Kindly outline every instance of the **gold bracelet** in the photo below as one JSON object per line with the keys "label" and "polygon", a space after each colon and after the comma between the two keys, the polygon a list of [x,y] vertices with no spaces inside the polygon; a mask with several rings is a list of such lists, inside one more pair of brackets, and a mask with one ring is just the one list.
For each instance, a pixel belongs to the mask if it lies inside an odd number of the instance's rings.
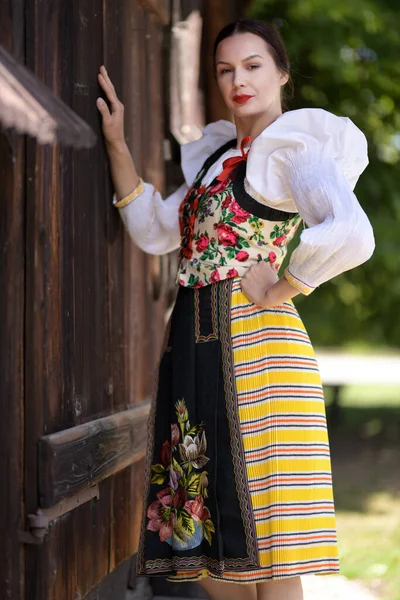
{"label": "gold bracelet", "polygon": [[114,202],[114,206],[117,208],[123,208],[125,207],[138,197],[139,195],[143,193],[144,189],[144,182],[142,178],[139,178],[139,182],[136,188],[126,196],[124,196],[121,200]]}
{"label": "gold bracelet", "polygon": [[287,281],[302,294],[307,295],[311,294],[314,290],[315,288],[309,286],[291,274],[288,268],[286,268],[284,272],[284,276]]}

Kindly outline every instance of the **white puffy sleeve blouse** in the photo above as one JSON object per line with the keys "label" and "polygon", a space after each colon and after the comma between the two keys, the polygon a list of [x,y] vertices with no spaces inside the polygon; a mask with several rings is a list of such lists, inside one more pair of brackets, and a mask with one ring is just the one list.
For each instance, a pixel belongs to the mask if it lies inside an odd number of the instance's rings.
{"label": "white puffy sleeve blouse", "polygon": [[[308,227],[301,234],[299,244],[292,254],[284,276],[299,291],[307,295],[322,283],[368,260],[372,254],[375,246],[373,231],[369,221],[353,192],[356,182],[368,163],[366,138],[350,119],[336,116],[322,109],[301,109],[284,113],[253,140],[247,159],[245,187],[248,193],[261,203],[283,211],[299,213]],[[178,209],[205,160],[217,149],[236,136],[235,125],[226,121],[219,121],[206,126],[201,139],[182,146],[182,166],[185,182],[176,192],[164,200],[151,184],[145,184],[144,192],[130,204],[120,210],[121,216],[131,236],[140,248],[151,254],[162,254],[178,248],[180,244]],[[208,185],[222,170],[222,164],[227,157],[241,153],[236,149],[231,149],[219,158],[204,176],[202,183]]]}

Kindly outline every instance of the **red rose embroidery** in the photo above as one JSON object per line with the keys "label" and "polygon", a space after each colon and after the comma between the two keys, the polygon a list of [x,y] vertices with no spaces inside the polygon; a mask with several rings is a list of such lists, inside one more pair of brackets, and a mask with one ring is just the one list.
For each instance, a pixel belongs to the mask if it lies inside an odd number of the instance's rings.
{"label": "red rose embroidery", "polygon": [[204,185],[203,185],[197,189],[196,192],[199,195],[203,195],[206,190],[206,186]]}
{"label": "red rose embroidery", "polygon": [[217,269],[216,269],[211,273],[210,277],[210,281],[211,283],[215,283],[220,281],[220,277],[219,273]]}
{"label": "red rose embroidery", "polygon": [[171,490],[167,488],[158,492],[157,497],[160,499],[155,501],[147,508],[147,517],[150,519],[147,525],[147,529],[154,532],[159,532],[160,541],[164,542],[173,534],[173,530],[176,518],[175,514],[169,509],[171,505]]}
{"label": "red rose embroidery", "polygon": [[202,252],[208,247],[210,241],[208,237],[205,234],[201,234],[199,238],[196,243],[196,246],[197,252],[201,253]]}
{"label": "red rose embroidery", "polygon": [[171,490],[168,488],[166,488],[157,493],[157,497],[163,506],[168,507],[170,506],[171,502]]}
{"label": "red rose embroidery", "polygon": [[187,493],[184,487],[178,487],[178,488],[174,493],[172,497],[172,506],[176,509],[180,509],[184,506],[187,501]]}
{"label": "red rose embroidery", "polygon": [[277,257],[275,253],[274,252],[270,252],[269,255],[269,261],[270,263],[274,263],[275,262]]}
{"label": "red rose embroidery", "polygon": [[236,254],[236,260],[238,260],[240,262],[244,262],[248,260],[249,256],[249,254],[248,253],[244,251],[241,251]]}
{"label": "red rose embroidery", "polygon": [[239,275],[236,269],[233,268],[229,270],[227,274],[227,278],[233,278]]}
{"label": "red rose embroidery", "polygon": [[242,209],[236,201],[233,201],[230,207],[230,210],[235,213],[233,217],[232,216],[232,221],[237,224],[240,224],[245,222],[249,219],[251,215],[246,211]]}
{"label": "red rose embroidery", "polygon": [[281,246],[286,240],[287,235],[281,235],[273,241],[273,245],[277,246]]}
{"label": "red rose embroidery", "polygon": [[225,246],[235,246],[239,237],[237,233],[233,231],[232,227],[223,223],[219,223],[213,227],[217,227],[218,235],[218,239],[221,244]]}
{"label": "red rose embroidery", "polygon": [[211,516],[208,508],[204,506],[204,499],[200,494],[196,496],[195,500],[190,500],[186,502],[185,507],[186,511],[192,516],[195,521],[204,521],[210,518]]}
{"label": "red rose embroidery", "polygon": [[229,207],[232,200],[232,196],[230,193],[222,203],[221,207],[224,209],[228,208]]}
{"label": "red rose embroidery", "polygon": [[200,288],[204,287],[204,282],[202,281],[200,281],[193,287],[197,289]]}
{"label": "red rose embroidery", "polygon": [[163,444],[160,455],[160,461],[162,465],[166,468],[169,467],[170,463],[171,463],[172,457],[171,445],[169,441],[165,441]]}
{"label": "red rose embroidery", "polygon": [[173,446],[175,446],[179,443],[180,439],[180,432],[179,428],[177,424],[171,424],[171,442]]}

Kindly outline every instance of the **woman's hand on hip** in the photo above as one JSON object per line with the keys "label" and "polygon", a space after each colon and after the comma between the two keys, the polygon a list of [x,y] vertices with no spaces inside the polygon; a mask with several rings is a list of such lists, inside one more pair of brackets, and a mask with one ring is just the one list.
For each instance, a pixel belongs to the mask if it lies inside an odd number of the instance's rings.
{"label": "woman's hand on hip", "polygon": [[267,297],[267,291],[280,280],[273,264],[260,261],[249,269],[241,281],[242,292],[246,295],[248,299],[256,305],[266,309],[271,307]]}
{"label": "woman's hand on hip", "polygon": [[104,91],[109,102],[110,108],[102,98],[98,98],[96,102],[97,107],[102,117],[102,127],[106,142],[109,147],[120,147],[125,145],[124,128],[124,106],[118,98],[113,84],[104,66],[101,66],[98,76],[98,81],[101,87]]}

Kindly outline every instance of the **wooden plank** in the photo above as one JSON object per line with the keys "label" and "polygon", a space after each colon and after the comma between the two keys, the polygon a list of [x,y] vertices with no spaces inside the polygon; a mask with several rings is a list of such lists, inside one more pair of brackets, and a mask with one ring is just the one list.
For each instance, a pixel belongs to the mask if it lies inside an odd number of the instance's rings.
{"label": "wooden plank", "polygon": [[75,494],[82,490],[111,476],[144,457],[147,431],[146,424],[150,403],[145,403],[134,408],[53,434],[42,437],[39,441],[39,482],[40,506],[45,507],[52,506],[67,496]]}
{"label": "wooden plank", "polygon": [[163,109],[162,100],[164,91],[163,86],[162,74],[165,66],[162,61],[161,33],[158,25],[153,15],[147,13],[145,21],[146,25],[145,53],[146,61],[146,70],[145,87],[144,91],[146,95],[146,131],[148,159],[145,166],[145,178],[152,182],[155,187],[162,192],[164,187],[163,142]]}
{"label": "wooden plank", "polygon": [[[147,11],[145,19],[146,27],[145,53],[146,61],[146,82],[145,91],[147,102],[146,118],[147,150],[149,159],[146,164],[145,176],[162,194],[164,191],[164,176],[163,143],[164,134],[163,109],[162,101],[164,92],[162,74],[167,66],[163,63],[162,48],[162,34],[157,20],[153,14]],[[158,301],[162,292],[163,272],[165,270],[167,257],[161,256],[147,257],[147,267],[150,292],[153,300]],[[159,331],[155,330],[152,337],[158,344],[159,336]],[[160,329],[158,319],[156,329]],[[154,348],[154,352],[158,352],[158,348]],[[153,306],[153,311],[158,309]]]}
{"label": "wooden plank", "polygon": [[234,3],[223,0],[205,0],[203,13],[204,17],[204,47],[202,71],[206,74],[204,83],[205,89],[206,117],[207,123],[221,119],[231,120],[231,115],[223,100],[214,76],[213,55],[213,47],[215,39],[220,30],[230,22],[234,20],[237,16]]}
{"label": "wooden plank", "polygon": [[133,555],[137,551],[139,539],[143,502],[143,489],[144,467],[145,460],[141,460],[128,469],[121,471],[113,477],[112,481],[113,485],[113,497],[111,527],[110,529],[114,543],[113,562],[110,571],[128,557]]}
{"label": "wooden plank", "polygon": [[[47,600],[81,600],[89,590],[108,574],[108,556],[110,543],[109,512],[111,497],[112,479],[107,479],[100,484],[100,498],[87,503],[53,523],[49,533],[45,538],[43,549],[44,556],[38,565],[37,576],[47,581]],[[42,600],[43,596],[36,595],[37,600]]]}
{"label": "wooden plank", "polygon": [[164,0],[140,0],[142,5],[156,16],[159,22],[163,26],[167,26],[170,22],[170,17],[169,2]]}
{"label": "wooden plank", "polygon": [[[69,409],[75,425],[113,412],[114,373],[112,367],[111,353],[120,351],[110,345],[110,308],[108,299],[112,278],[108,263],[108,245],[115,241],[115,231],[109,227],[112,208],[112,196],[104,144],[102,140],[91,152],[84,152],[74,156],[69,175],[72,180],[71,199],[65,198],[64,214],[67,220],[69,211],[73,210],[72,230],[63,230],[64,238],[70,237],[69,253],[62,256],[66,269],[71,262],[69,284],[72,303],[65,307],[72,321],[72,336],[68,338],[71,361],[66,350],[61,357],[64,385],[68,386],[67,403],[61,416],[62,422],[56,429],[65,429]],[[74,110],[85,118],[99,133],[101,141],[100,120],[95,101],[100,92],[97,77],[99,67],[103,61],[104,30],[108,27],[104,17],[105,3],[100,0],[81,0],[73,3],[63,0],[66,12],[72,12],[71,30],[62,43],[66,52],[71,52],[72,69],[67,80],[68,87],[73,88],[72,102]],[[120,265],[112,265],[116,270]]]}
{"label": "wooden plank", "polygon": [[[113,283],[110,293],[110,306],[115,307],[110,316],[113,349],[117,349],[111,358],[115,362],[114,371],[122,374],[115,378],[114,410],[120,410],[121,405],[135,405],[151,395],[152,367],[149,354],[151,346],[150,311],[151,305],[146,284],[146,256],[138,249],[124,230],[118,212],[112,207],[113,217],[119,228],[118,244],[109,245],[110,274]],[[146,135],[144,116],[148,99],[144,96],[145,70],[145,35],[144,8],[139,1],[124,0],[121,10],[116,14],[113,0],[107,0],[108,11],[105,35],[105,54],[107,63],[116,75],[116,89],[125,106],[125,137],[138,169],[141,174],[148,157],[147,149],[142,144],[142,136]],[[142,502],[141,493],[143,477],[143,460],[113,476],[112,481],[112,499],[110,507],[110,538],[109,571],[113,571],[120,562],[134,553],[137,547],[137,527],[141,518]]]}
{"label": "wooden plank", "polygon": [[[125,390],[129,390],[131,397],[126,399],[130,403],[151,395],[151,372],[152,366],[150,362],[151,333],[149,329],[149,313],[151,309],[146,282],[147,259],[143,252],[136,246],[126,232],[124,232],[124,278],[123,287],[125,291],[123,311],[124,321],[124,329],[127,333],[125,355],[125,373],[124,384]],[[125,129],[126,139],[139,173],[144,176],[144,167],[148,155],[147,142],[148,135],[145,120],[147,101],[145,93],[146,64],[145,59],[145,26],[144,9],[141,3],[124,0],[122,35],[123,40],[122,65],[124,76],[121,83],[121,96],[125,106]],[[117,213],[116,218],[122,223]]]}
{"label": "wooden plank", "polygon": [[[25,453],[24,461],[25,479],[24,489],[26,514],[34,512],[38,504],[37,469],[37,440],[44,430],[47,413],[46,398],[49,392],[47,384],[51,387],[51,381],[47,382],[48,367],[57,381],[58,375],[47,345],[46,334],[50,324],[46,319],[46,310],[49,300],[55,308],[59,303],[53,298],[54,288],[47,268],[52,250],[48,234],[48,221],[45,216],[53,213],[55,219],[59,214],[57,185],[53,178],[53,148],[39,148],[34,140],[28,139],[26,146],[26,226],[25,249],[26,256],[25,327],[29,335],[25,350]],[[46,53],[42,46],[51,39],[46,35],[47,27],[52,28],[55,24],[48,9],[48,5],[34,0],[25,0],[25,22],[30,24],[25,27],[26,37],[26,62],[28,67],[45,83],[53,89],[52,76],[45,59]],[[47,581],[44,570],[47,563],[46,547],[38,549],[32,546],[25,546],[25,578],[26,600],[48,600]],[[53,348],[59,338],[59,324],[56,322],[52,340]],[[56,50],[52,46],[51,54],[47,53],[51,65]],[[53,238],[53,242],[58,249],[58,244]]]}
{"label": "wooden plank", "polygon": [[14,129],[21,134],[25,133],[35,137],[42,144],[51,144],[59,142],[69,146],[90,148],[96,143],[96,137],[90,127],[33,75],[21,62],[17,60],[2,47],[0,47],[0,121],[5,127]]}
{"label": "wooden plank", "polygon": [[2,316],[0,323],[0,361],[2,372],[0,383],[0,437],[2,446],[0,454],[0,511],[3,517],[0,521],[0,580],[6,597],[19,599],[21,591],[19,576],[24,566],[17,537],[17,528],[21,526],[22,490],[23,399],[24,283],[24,220],[23,185],[22,180],[24,156],[23,140],[14,135],[7,135],[0,131],[0,191],[1,221],[0,244],[1,251],[0,270],[0,308]]}
{"label": "wooden plank", "polygon": [[205,73],[204,84],[206,111],[206,122],[212,122],[221,119],[231,120],[232,116],[230,112],[225,105],[214,76],[213,53],[214,42],[220,30],[229,23],[245,17],[247,9],[249,5],[249,0],[233,0],[229,2],[225,0],[204,0],[202,14],[203,12],[204,25],[202,63],[201,71]]}
{"label": "wooden plank", "polygon": [[[24,244],[25,196],[24,175],[25,162],[24,137],[0,131],[0,205],[1,209],[0,246],[1,257],[0,264],[0,307],[2,317],[0,321],[0,360],[2,376],[0,380],[0,438],[2,446],[0,454],[0,540],[0,597],[22,600],[24,593],[24,551],[18,540],[18,529],[23,527],[24,516],[23,497],[23,446],[24,390],[23,365],[24,357],[24,279],[25,275]],[[0,2],[0,43],[19,60],[24,61],[24,0],[15,0],[15,2]]]}
{"label": "wooden plank", "polygon": [[[163,73],[167,72],[168,58],[163,54],[164,42],[164,36],[154,15],[148,12],[146,16],[146,44],[145,48],[146,62],[146,82],[147,110],[146,114],[147,130],[150,134],[147,139],[149,159],[146,166],[146,176],[165,197],[165,171],[163,149],[163,142],[165,137],[163,107],[163,98],[167,89],[166,83]],[[149,307],[152,311],[149,315],[149,322],[152,326],[152,353],[150,363],[155,366],[158,362],[160,349],[164,332],[164,324],[163,320],[167,306],[166,299],[168,288],[166,277],[169,266],[167,255],[147,257],[147,268],[148,288],[151,294],[153,302]],[[158,316],[152,318],[151,314]]]}
{"label": "wooden plank", "polygon": [[[130,342],[130,333],[125,325],[123,307],[130,290],[124,286],[126,265],[124,258],[124,243],[123,228],[119,214],[111,202],[113,191],[111,177],[108,171],[108,160],[104,155],[105,173],[104,189],[106,193],[106,199],[104,208],[105,216],[107,244],[105,248],[106,252],[107,278],[105,285],[106,319],[103,326],[107,337],[108,356],[105,367],[109,370],[107,382],[110,402],[113,411],[121,411],[132,403],[131,389],[125,385],[125,372],[129,367],[124,359],[126,349]],[[121,85],[124,75],[121,63],[124,39],[122,34],[123,12],[123,5],[107,0],[103,4],[103,43],[104,61],[112,76],[114,84],[120,96]]]}

